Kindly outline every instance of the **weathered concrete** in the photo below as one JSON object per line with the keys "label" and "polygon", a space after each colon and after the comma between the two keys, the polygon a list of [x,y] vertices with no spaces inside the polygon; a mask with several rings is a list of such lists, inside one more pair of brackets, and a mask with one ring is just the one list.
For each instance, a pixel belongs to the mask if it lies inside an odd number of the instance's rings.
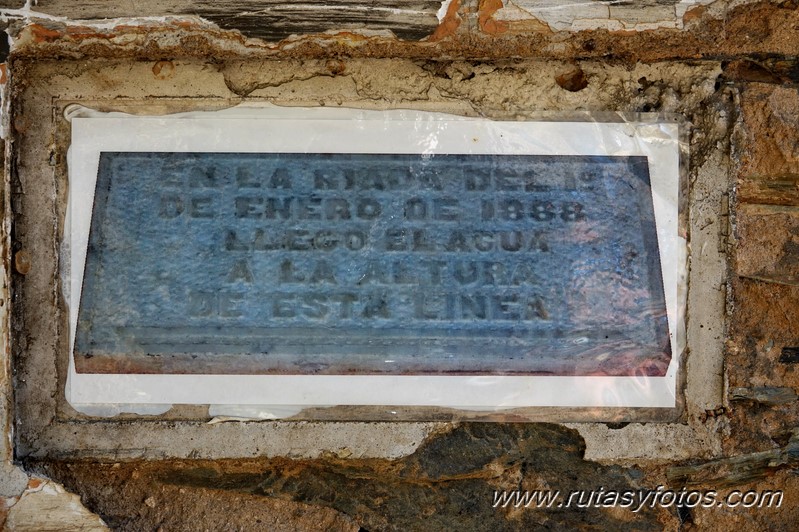
{"label": "weathered concrete", "polygon": [[[101,109],[118,108],[140,113],[185,109],[202,97],[209,108],[241,102],[239,94],[284,105],[338,105],[356,107],[410,107],[461,112],[499,118],[532,117],[541,112],[580,108],[596,112],[633,111],[645,107],[685,115],[694,122],[714,124],[694,134],[694,160],[708,162],[693,169],[697,191],[711,191],[694,199],[695,210],[711,220],[720,212],[725,166],[723,151],[729,101],[723,86],[717,91],[714,81],[720,71],[718,63],[642,65],[631,68],[586,61],[581,68],[592,81],[579,93],[561,89],[555,79],[567,66],[557,62],[513,62],[501,66],[469,62],[444,63],[397,60],[347,60],[332,74],[329,61],[230,63],[215,65],[194,61],[173,61],[165,79],[163,64],[150,62],[20,62],[20,111],[16,121],[19,140],[21,194],[14,194],[18,212],[36,213],[41,218],[21,217],[15,227],[15,241],[32,256],[30,273],[20,277],[20,327],[40,332],[19,345],[26,355],[19,368],[18,413],[20,436],[18,452],[24,455],[77,453],[113,457],[220,457],[292,454],[306,456],[347,447],[354,456],[396,456],[411,452],[436,425],[402,425],[287,423],[255,423],[242,426],[178,422],[182,419],[209,419],[203,410],[176,409],[162,417],[169,422],[145,422],[146,431],[136,428],[142,423],[88,424],[59,398],[58,387],[65,361],[56,355],[56,346],[64,343],[62,310],[50,283],[57,274],[55,241],[64,207],[66,121],[49,106],[54,97],[65,103],[79,99]],[[693,362],[686,399],[689,427],[675,425],[669,456],[712,455],[719,446],[703,444],[714,439],[715,428],[698,421],[701,414],[721,404],[720,362],[723,297],[712,300],[701,294],[694,299],[712,336],[691,345]],[[718,228],[701,227],[715,259],[695,255],[691,273],[698,277],[697,289],[717,293],[723,258],[719,258]],[[605,412],[526,409],[512,414],[538,420],[655,419],[661,412]],[[632,436],[629,446],[613,448],[618,459],[640,444],[645,446],[661,428],[651,424]],[[589,453],[603,442],[601,437],[588,439]],[[344,416],[370,417],[380,413],[374,410]],[[452,413],[431,412],[432,419],[447,419]],[[48,79],[48,83],[23,83],[27,79]],[[36,123],[36,134],[27,134],[29,124]],[[69,436],[80,426],[79,437]],[[664,456],[648,455],[652,461]],[[328,419],[336,414],[320,413]]]}

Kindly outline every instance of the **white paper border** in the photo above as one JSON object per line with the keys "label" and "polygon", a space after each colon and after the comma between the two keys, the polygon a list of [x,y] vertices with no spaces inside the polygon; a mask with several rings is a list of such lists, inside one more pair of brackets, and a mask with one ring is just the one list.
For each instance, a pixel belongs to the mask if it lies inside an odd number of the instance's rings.
{"label": "white paper border", "polygon": [[679,354],[684,344],[684,305],[677,293],[685,281],[686,242],[678,234],[679,158],[678,125],[670,122],[503,122],[416,111],[368,111],[355,109],[258,107],[240,106],[229,110],[151,117],[96,113],[81,109],[72,119],[72,142],[68,155],[70,190],[64,247],[64,292],[70,308],[70,353],[73,349],[99,157],[102,151],[401,153],[584,155],[648,156],[672,351],[672,360],[665,377],[523,376],[178,375],[78,374],[71,356],[66,389],[67,400],[79,410],[108,403],[116,413],[121,410],[145,412],[148,404],[160,411],[170,404],[192,404],[291,407],[353,405],[436,406],[472,410],[498,410],[523,407],[675,407]]}

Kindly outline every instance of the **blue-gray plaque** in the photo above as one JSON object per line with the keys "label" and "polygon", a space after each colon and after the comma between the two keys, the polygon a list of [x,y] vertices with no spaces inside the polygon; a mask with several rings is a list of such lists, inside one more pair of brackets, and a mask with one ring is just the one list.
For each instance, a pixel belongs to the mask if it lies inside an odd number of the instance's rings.
{"label": "blue-gray plaque", "polygon": [[480,374],[664,376],[671,354],[647,157],[494,155],[104,152],[100,158],[75,345],[77,371],[85,373],[328,374]]}

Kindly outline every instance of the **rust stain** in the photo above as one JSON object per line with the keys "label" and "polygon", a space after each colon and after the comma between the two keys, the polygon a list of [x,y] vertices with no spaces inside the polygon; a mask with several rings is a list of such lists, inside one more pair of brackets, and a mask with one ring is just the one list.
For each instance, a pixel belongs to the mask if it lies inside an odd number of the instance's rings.
{"label": "rust stain", "polygon": [[14,259],[14,263],[16,271],[22,275],[26,275],[30,271],[32,264],[30,253],[26,250],[20,250],[15,254]]}
{"label": "rust stain", "polygon": [[7,65],[6,63],[2,63],[1,65],[0,63],[0,84],[5,84],[7,81]]}
{"label": "rust stain", "polygon": [[109,40],[110,41],[122,33],[143,33],[147,29],[130,26],[118,26],[113,29],[119,33],[98,32],[95,28],[82,25],[71,25],[63,26],[62,31],[46,28],[37,24],[31,24],[26,26],[21,34],[29,33],[34,43],[53,43],[61,39],[65,41],[78,42],[95,39]]}
{"label": "rust stain", "polygon": [[163,80],[167,79],[173,76],[175,72],[176,67],[172,61],[158,61],[152,66],[152,71],[156,79]]}
{"label": "rust stain", "polygon": [[769,179],[759,178],[744,178],[739,181],[737,188],[738,192],[737,196],[739,203],[787,206],[799,206],[799,175],[780,175]]}
{"label": "rust stain", "polygon": [[684,14],[682,20],[683,20],[683,24],[687,24],[695,20],[701,19],[707,11],[707,9],[704,5],[700,5],[687,10]]}
{"label": "rust stain", "polygon": [[478,23],[482,32],[492,35],[502,34],[508,30],[508,23],[504,21],[496,21],[493,17],[496,12],[504,7],[502,0],[480,0],[478,10]]}
{"label": "rust stain", "polygon": [[88,33],[72,32],[68,32],[68,37],[72,42],[93,39],[100,39],[109,40],[113,38],[113,35],[108,34]]}
{"label": "rust stain", "polygon": [[28,482],[28,489],[33,490],[35,490],[39,488],[44,482],[42,479],[33,477],[35,478],[30,478]]}
{"label": "rust stain", "polygon": [[455,33],[462,22],[458,13],[460,6],[460,0],[452,0],[443,19],[432,34],[426,39],[431,42],[435,42],[440,40]]}
{"label": "rust stain", "polygon": [[343,74],[346,69],[346,65],[343,61],[330,59],[332,60],[327,61],[326,66],[327,68],[334,76]]}
{"label": "rust stain", "polygon": [[67,26],[64,33],[72,39],[97,38],[110,39],[114,37],[114,33],[98,33],[96,29],[87,26],[78,25],[74,26]]}
{"label": "rust stain", "polygon": [[49,29],[43,26],[34,23],[29,25],[28,27],[33,35],[34,41],[38,43],[43,42],[52,42],[56,40],[61,37],[61,33],[58,31]]}
{"label": "rust stain", "polygon": [[588,78],[580,67],[576,67],[571,70],[555,77],[556,83],[562,88],[571,92],[576,92],[588,87]]}
{"label": "rust stain", "polygon": [[63,27],[63,32],[47,28],[37,24],[31,24],[25,27],[33,33],[34,41],[38,43],[45,42],[52,42],[61,37],[67,37],[71,40],[78,41],[93,39],[112,40],[123,34],[134,34],[147,35],[154,31],[168,31],[177,29],[190,30],[201,30],[205,27],[192,21],[178,21],[165,22],[156,26],[150,25],[141,25],[121,24],[114,26],[112,31],[100,32],[95,28],[84,25],[67,25]]}
{"label": "rust stain", "polygon": [[[357,33],[348,31],[342,31],[329,36],[335,40],[358,41],[366,41],[372,39],[372,37]],[[324,38],[325,34],[320,37]]]}

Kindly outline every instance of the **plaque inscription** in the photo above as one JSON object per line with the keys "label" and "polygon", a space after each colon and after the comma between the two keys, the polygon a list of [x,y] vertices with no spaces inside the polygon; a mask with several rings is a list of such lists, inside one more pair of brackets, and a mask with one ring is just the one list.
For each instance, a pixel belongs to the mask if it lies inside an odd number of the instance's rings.
{"label": "plaque inscription", "polygon": [[85,373],[309,374],[481,374],[664,376],[671,356],[647,157],[494,155],[103,152],[100,158],[75,345],[76,370]]}

